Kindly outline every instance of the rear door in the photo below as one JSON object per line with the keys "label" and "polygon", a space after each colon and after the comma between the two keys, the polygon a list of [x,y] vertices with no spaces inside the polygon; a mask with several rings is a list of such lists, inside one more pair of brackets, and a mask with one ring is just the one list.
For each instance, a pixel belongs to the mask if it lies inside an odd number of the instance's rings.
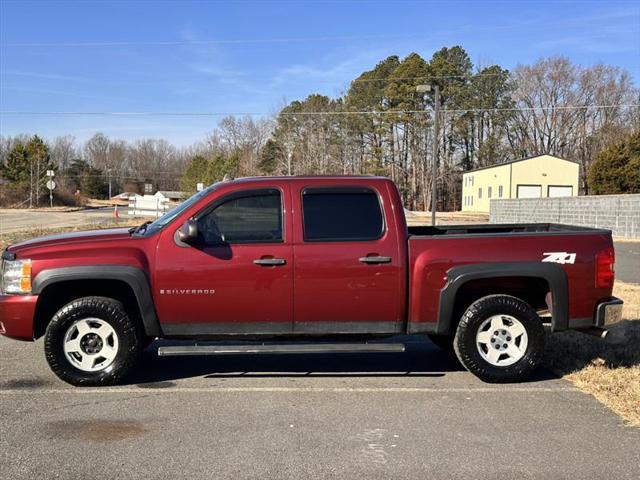
{"label": "rear door", "polygon": [[310,184],[299,181],[291,187],[295,213],[295,232],[294,255],[295,261],[294,332],[320,334],[345,333],[394,333],[400,331],[404,305],[402,276],[404,272],[397,233],[392,227],[391,212],[385,210],[380,190],[363,184],[345,185],[338,186]]}

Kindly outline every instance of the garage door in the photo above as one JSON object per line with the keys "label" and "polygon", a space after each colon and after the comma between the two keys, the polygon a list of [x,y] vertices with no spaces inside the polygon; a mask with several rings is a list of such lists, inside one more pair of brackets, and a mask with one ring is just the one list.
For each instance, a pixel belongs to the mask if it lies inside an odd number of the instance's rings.
{"label": "garage door", "polygon": [[548,186],[548,197],[569,197],[573,195],[573,186]]}
{"label": "garage door", "polygon": [[541,196],[542,189],[541,185],[517,185],[517,198],[540,198]]}

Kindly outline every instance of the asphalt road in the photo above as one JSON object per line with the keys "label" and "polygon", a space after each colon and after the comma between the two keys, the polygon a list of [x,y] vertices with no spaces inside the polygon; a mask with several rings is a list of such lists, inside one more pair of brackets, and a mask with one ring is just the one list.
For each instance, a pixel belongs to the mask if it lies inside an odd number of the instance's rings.
{"label": "asphalt road", "polygon": [[60,382],[48,370],[43,357],[41,340],[33,345],[0,338],[0,462],[3,478],[151,478],[155,479],[198,478],[314,479],[319,478],[465,478],[524,479],[597,478],[636,479],[640,477],[640,429],[624,426],[621,420],[591,397],[543,371],[532,382],[515,385],[490,385],[481,383],[427,342],[410,344],[406,354],[158,358],[152,345],[128,385],[99,389],[77,389]]}
{"label": "asphalt road", "polygon": [[636,283],[640,284],[640,242],[615,242],[616,264],[615,263],[616,278],[625,282],[632,283]]}

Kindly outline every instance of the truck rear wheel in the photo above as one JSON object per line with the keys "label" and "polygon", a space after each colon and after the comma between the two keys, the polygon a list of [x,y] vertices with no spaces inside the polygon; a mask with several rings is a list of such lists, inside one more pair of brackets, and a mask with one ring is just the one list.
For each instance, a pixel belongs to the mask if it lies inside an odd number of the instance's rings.
{"label": "truck rear wheel", "polygon": [[109,385],[117,383],[131,370],[143,348],[143,338],[130,318],[121,302],[111,298],[92,296],[77,299],[62,307],[53,317],[46,330],[45,337],[45,353],[48,364],[54,373],[65,382],[79,386],[92,386]]}
{"label": "truck rear wheel", "polygon": [[490,295],[475,301],[464,313],[458,325],[453,345],[458,358],[465,368],[485,382],[498,383],[518,382],[527,379],[540,363],[544,346],[544,332],[542,323],[534,309],[527,303],[515,297],[504,295]]}

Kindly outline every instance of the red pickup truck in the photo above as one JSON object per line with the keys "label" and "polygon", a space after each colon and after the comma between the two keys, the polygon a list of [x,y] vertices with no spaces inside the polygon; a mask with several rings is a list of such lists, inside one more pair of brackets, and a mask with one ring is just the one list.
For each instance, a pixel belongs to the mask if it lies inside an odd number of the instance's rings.
{"label": "red pickup truck", "polygon": [[[16,339],[33,340],[43,336],[46,358],[55,375],[74,385],[102,385],[120,382],[154,338],[193,339],[193,345],[159,347],[159,355],[192,355],[197,354],[402,351],[405,345],[384,338],[399,335],[428,335],[439,347],[453,350],[464,367],[486,382],[511,382],[525,379],[539,364],[543,349],[544,323],[553,331],[576,329],[603,336],[608,323],[619,319],[622,301],[611,296],[614,279],[614,253],[610,231],[553,224],[475,225],[423,227],[407,227],[400,196],[391,180],[374,177],[263,177],[221,182],[206,188],[157,220],[132,229],[122,228],[47,236],[13,245],[2,252],[2,279],[0,301],[0,333]],[[196,344],[196,340],[226,339],[225,344]]]}

